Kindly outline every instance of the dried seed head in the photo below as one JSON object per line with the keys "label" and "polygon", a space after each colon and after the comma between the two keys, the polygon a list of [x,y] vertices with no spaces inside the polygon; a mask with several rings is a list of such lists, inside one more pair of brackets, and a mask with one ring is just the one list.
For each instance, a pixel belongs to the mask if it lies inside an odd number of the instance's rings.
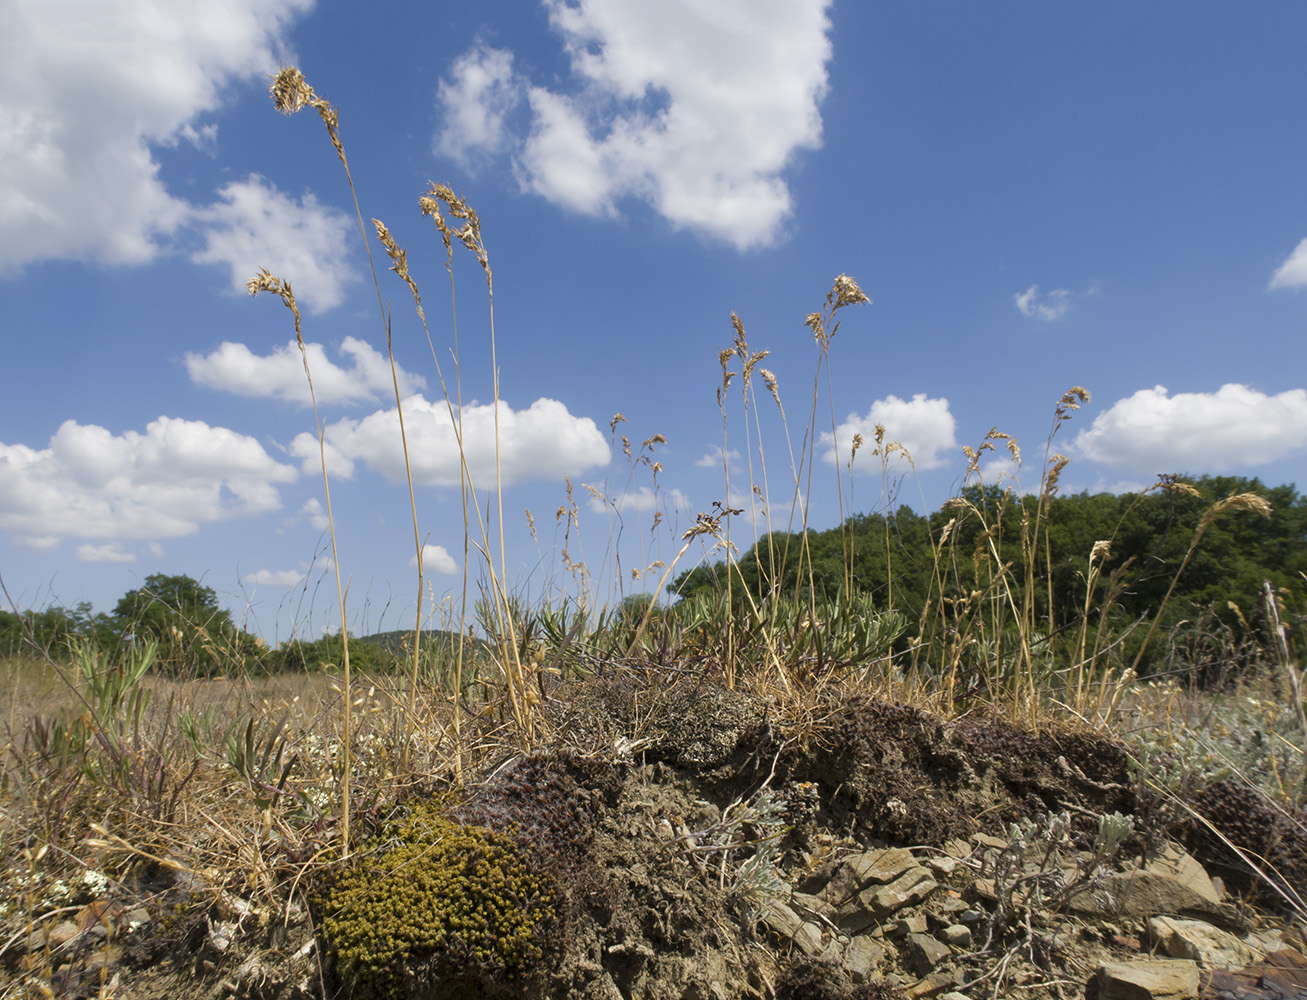
{"label": "dried seed head", "polygon": [[1045,483],[1045,492],[1050,496],[1055,495],[1060,474],[1069,462],[1067,457],[1061,454],[1054,454],[1050,459],[1050,466]]}
{"label": "dried seed head", "polygon": [[861,434],[856,431],[853,436],[850,457],[850,464],[852,464],[857,452],[863,444],[864,440]]}
{"label": "dried seed head", "polygon": [[270,85],[269,91],[273,98],[276,109],[285,114],[293,114],[312,104],[316,99],[313,89],[307,83],[302,73],[295,67],[283,67]]}
{"label": "dried seed head", "polygon": [[805,325],[814,333],[814,338],[820,342],[824,341],[825,325],[825,319],[822,313],[818,312],[812,312],[805,318]]}
{"label": "dried seed head", "polygon": [[1091,565],[1110,557],[1112,541],[1108,540],[1100,540],[1095,542],[1091,550],[1090,561]]}
{"label": "dried seed head", "polygon": [[655,434],[645,441],[642,445],[642,449],[650,448],[655,444],[666,444],[666,438],[661,434]]}
{"label": "dried seed head", "polygon": [[778,385],[777,379],[773,372],[764,368],[760,368],[759,372],[766,386],[782,415],[784,418],[784,409],[779,398]]}
{"label": "dried seed head", "polygon": [[1081,404],[1090,401],[1092,397],[1088,390],[1080,386],[1074,386],[1061,397],[1059,404],[1059,411],[1071,411],[1079,409]]}
{"label": "dried seed head", "polygon": [[864,293],[855,280],[841,273],[835,280],[833,292],[834,296],[834,309],[837,310],[847,305],[868,303],[872,300]]}

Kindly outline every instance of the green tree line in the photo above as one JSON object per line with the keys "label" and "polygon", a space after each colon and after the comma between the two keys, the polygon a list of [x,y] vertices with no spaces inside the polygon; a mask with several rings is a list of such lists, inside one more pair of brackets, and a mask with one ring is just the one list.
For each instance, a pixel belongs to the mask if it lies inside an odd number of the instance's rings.
{"label": "green tree line", "polygon": [[[53,605],[42,610],[0,611],[0,657],[42,652],[56,659],[65,659],[72,641],[90,640],[112,659],[120,657],[138,641],[156,642],[155,670],[177,677],[209,677],[240,672],[257,673],[318,670],[341,662],[344,642],[339,634],[321,636],[314,640],[293,638],[272,649],[259,637],[239,628],[228,611],[221,607],[215,591],[187,575],[154,574],[121,598],[110,613],[97,612],[86,601],[71,608]],[[350,659],[356,670],[374,673],[395,669],[397,659],[407,656],[405,643],[411,642],[411,632],[394,632],[356,639],[351,636]],[[443,642],[443,649],[450,645],[449,633],[426,630],[423,644]]]}
{"label": "green tree line", "polygon": [[[839,527],[802,536],[779,531],[762,537],[730,569],[730,589],[736,614],[779,594],[802,603],[837,601],[850,592],[869,595],[880,609],[899,611],[917,623],[956,613],[977,596],[1019,607],[1029,587],[1035,617],[1046,635],[1073,633],[1085,616],[1091,552],[1100,541],[1095,587],[1087,602],[1095,638],[1102,627],[1128,636],[1134,623],[1147,622],[1164,610],[1143,665],[1153,664],[1188,625],[1231,637],[1265,634],[1263,585],[1267,580],[1291,613],[1300,612],[1307,564],[1307,500],[1290,484],[1267,489],[1258,479],[1208,476],[1170,478],[1166,489],[1118,495],[1088,492],[1047,498],[1040,518],[1038,496],[1019,496],[995,487],[973,486],[928,516],[904,506],[893,512],[856,514]],[[727,564],[717,561],[682,573],[668,587],[683,599],[728,593]],[[1221,499],[1246,493],[1259,494],[1272,506],[1269,518],[1241,509],[1210,520],[1178,579],[1177,575],[1205,514]],[[1136,653],[1146,630],[1138,627],[1120,645],[1119,658]],[[992,582],[1006,565],[1005,591],[998,594]],[[1033,541],[1035,560],[1028,576],[1024,563]]]}

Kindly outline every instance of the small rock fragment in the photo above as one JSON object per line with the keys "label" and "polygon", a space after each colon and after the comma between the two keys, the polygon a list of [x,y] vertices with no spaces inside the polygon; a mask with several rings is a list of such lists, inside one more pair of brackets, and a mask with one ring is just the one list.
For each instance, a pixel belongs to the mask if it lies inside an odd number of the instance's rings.
{"label": "small rock fragment", "polygon": [[821,929],[815,924],[803,921],[788,904],[772,899],[766,904],[760,916],[760,921],[780,939],[791,942],[806,955],[813,956],[822,951]]}
{"label": "small rock fragment", "polygon": [[886,954],[885,949],[868,937],[856,937],[850,940],[844,951],[843,967],[855,984],[869,983]]}
{"label": "small rock fragment", "polygon": [[1194,1000],[1198,997],[1199,979],[1197,963],[1184,960],[1159,960],[1122,963],[1106,963],[1098,969],[1099,1000]]}
{"label": "small rock fragment", "polygon": [[941,933],[941,939],[948,945],[962,949],[971,948],[973,941],[973,935],[970,928],[962,924],[953,924],[945,928]]}
{"label": "small rock fragment", "polygon": [[1205,969],[1238,969],[1264,958],[1263,951],[1241,941],[1233,935],[1202,921],[1177,919],[1168,917],[1155,917],[1149,920],[1149,930],[1163,952],[1172,957],[1196,960]]}
{"label": "small rock fragment", "polygon": [[912,933],[906,937],[906,946],[909,965],[918,976],[926,976],[950,955],[950,950],[947,945],[926,934]]}

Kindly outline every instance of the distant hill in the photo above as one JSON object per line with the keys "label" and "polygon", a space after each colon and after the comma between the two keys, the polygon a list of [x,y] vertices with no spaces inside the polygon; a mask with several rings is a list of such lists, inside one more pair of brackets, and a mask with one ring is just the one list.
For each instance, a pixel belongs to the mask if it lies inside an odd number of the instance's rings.
{"label": "distant hill", "polygon": [[[351,636],[350,642],[373,645],[392,653],[396,653],[412,643],[414,633],[412,629],[381,632],[359,637]],[[457,632],[439,629],[426,629],[421,631],[421,641],[424,647],[431,645],[443,645],[456,646],[459,636]],[[468,647],[477,648],[485,647],[484,640],[472,639]]]}

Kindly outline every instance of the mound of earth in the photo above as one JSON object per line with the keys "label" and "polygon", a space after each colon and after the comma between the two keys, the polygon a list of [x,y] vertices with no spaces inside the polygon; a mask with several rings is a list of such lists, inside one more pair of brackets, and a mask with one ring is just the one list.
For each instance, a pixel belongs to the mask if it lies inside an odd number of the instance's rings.
{"label": "mound of earth", "polygon": [[[942,721],[908,706],[851,696],[817,705],[801,726],[784,722],[754,696],[704,684],[652,689],[626,677],[565,686],[547,707],[554,738],[532,753],[504,757],[449,802],[452,822],[513,835],[533,867],[557,886],[557,912],[541,926],[539,959],[530,970],[507,970],[461,958],[456,934],[449,952],[401,954],[386,974],[391,995],[429,1000],[471,996],[590,1000],[881,1000],[893,997],[1197,997],[1271,998],[1307,966],[1289,917],[1272,910],[1295,885],[1307,885],[1302,816],[1286,817],[1249,788],[1212,785],[1195,794],[1213,824],[1194,823],[1185,808],[1160,808],[1133,767],[1125,746],[1086,732],[1021,731],[995,719]],[[73,996],[196,997],[318,998],[374,995],[365,981],[341,977],[317,931],[324,915],[301,902],[305,886],[286,884],[279,908],[247,904],[238,887],[205,886],[196,876],[155,868],[124,898],[12,937],[2,957],[15,984],[33,955],[54,955],[51,991]],[[1278,885],[1252,876],[1231,843],[1273,863]]]}

